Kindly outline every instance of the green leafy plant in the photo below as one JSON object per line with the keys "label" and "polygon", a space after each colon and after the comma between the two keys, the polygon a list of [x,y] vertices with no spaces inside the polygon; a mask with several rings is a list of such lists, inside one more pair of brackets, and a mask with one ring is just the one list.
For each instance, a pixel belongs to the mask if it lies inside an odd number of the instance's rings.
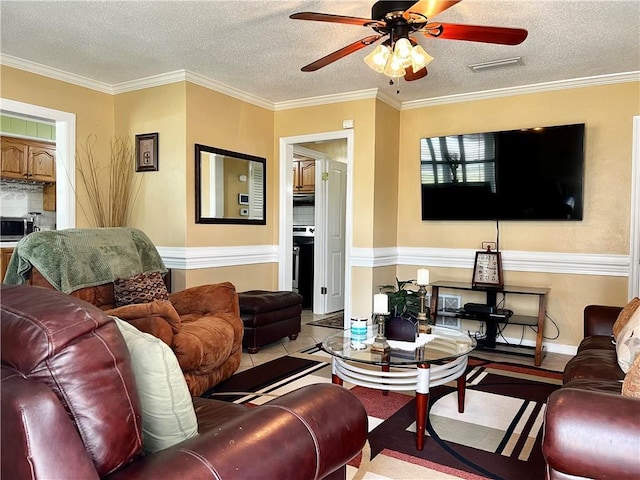
{"label": "green leafy plant", "polygon": [[396,277],[396,285],[384,285],[380,287],[380,292],[388,295],[390,312],[395,317],[399,316],[408,317],[418,317],[420,302],[419,297],[416,291],[406,288],[414,285],[414,280],[399,281]]}

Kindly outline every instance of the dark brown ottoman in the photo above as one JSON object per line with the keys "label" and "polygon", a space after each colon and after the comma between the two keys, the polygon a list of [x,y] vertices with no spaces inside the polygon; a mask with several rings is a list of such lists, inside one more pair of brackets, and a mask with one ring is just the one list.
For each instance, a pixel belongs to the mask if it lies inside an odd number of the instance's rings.
{"label": "dark brown ottoman", "polygon": [[303,297],[297,293],[286,291],[273,291],[253,290],[239,293],[239,301],[241,317],[244,324],[243,346],[247,348],[248,352],[253,354],[259,352],[259,347],[276,341],[286,336],[292,340],[296,339],[301,329],[301,317]]}

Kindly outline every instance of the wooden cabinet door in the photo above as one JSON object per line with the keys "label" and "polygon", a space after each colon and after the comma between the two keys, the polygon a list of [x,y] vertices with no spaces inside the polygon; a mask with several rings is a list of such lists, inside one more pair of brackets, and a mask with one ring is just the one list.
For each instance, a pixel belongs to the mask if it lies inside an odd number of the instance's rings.
{"label": "wooden cabinet door", "polygon": [[298,169],[299,181],[299,186],[298,191],[302,193],[315,193],[315,161],[300,161]]}
{"label": "wooden cabinet door", "polygon": [[299,191],[300,185],[300,177],[299,173],[300,165],[300,161],[294,160],[293,163],[293,192],[296,193]]}
{"label": "wooden cabinet door", "polygon": [[4,178],[18,179],[23,180],[27,179],[27,164],[28,148],[26,144],[15,139],[2,137],[1,142],[1,158],[0,175]]}
{"label": "wooden cabinet door", "polygon": [[8,265],[14,250],[13,248],[2,248],[0,251],[0,282],[4,280]]}
{"label": "wooden cabinet door", "polygon": [[28,152],[28,179],[30,180],[48,182],[56,182],[55,164],[56,152],[55,146],[50,144],[30,142]]}

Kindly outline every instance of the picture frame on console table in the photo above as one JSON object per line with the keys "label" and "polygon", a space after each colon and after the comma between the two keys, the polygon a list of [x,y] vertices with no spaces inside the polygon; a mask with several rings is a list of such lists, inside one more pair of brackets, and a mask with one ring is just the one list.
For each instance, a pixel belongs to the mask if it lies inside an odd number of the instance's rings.
{"label": "picture frame on console table", "polygon": [[501,255],[500,251],[491,251],[490,248],[485,251],[477,251],[475,258],[472,281],[472,288],[484,289],[489,288],[498,289],[502,289],[504,285]]}
{"label": "picture frame on console table", "polygon": [[136,172],[159,171],[158,146],[159,133],[156,133],[140,134],[135,135],[135,162]]}

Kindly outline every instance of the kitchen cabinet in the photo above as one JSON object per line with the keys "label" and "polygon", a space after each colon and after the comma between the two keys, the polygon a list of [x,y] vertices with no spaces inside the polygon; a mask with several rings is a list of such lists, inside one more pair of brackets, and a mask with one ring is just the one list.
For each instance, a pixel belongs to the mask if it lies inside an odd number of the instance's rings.
{"label": "kitchen cabinet", "polygon": [[56,212],[56,204],[57,200],[56,193],[56,184],[54,183],[52,184],[45,184],[43,187],[43,211],[51,211]]}
{"label": "kitchen cabinet", "polygon": [[55,144],[42,141],[36,141],[2,136],[1,144],[0,176],[4,179],[24,180],[44,183],[56,181],[56,173],[55,169],[56,159],[56,151]]}
{"label": "kitchen cabinet", "polygon": [[300,160],[294,159],[293,164],[293,193],[315,193],[315,160]]}
{"label": "kitchen cabinet", "polygon": [[14,250],[13,248],[0,248],[0,282],[4,280],[8,265]]}

